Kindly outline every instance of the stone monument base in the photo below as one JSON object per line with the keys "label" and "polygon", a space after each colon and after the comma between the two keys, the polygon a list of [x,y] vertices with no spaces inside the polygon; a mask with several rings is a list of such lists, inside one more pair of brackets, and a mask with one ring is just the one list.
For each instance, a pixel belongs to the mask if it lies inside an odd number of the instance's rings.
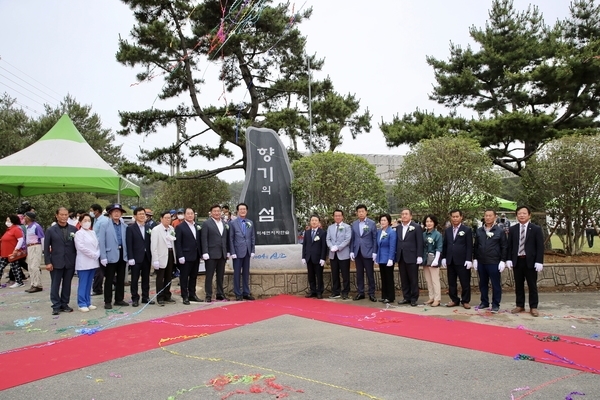
{"label": "stone monument base", "polygon": [[290,244],[286,245],[257,245],[255,249],[255,255],[251,262],[251,271],[262,270],[295,270],[303,268],[302,259],[302,245],[298,244]]}

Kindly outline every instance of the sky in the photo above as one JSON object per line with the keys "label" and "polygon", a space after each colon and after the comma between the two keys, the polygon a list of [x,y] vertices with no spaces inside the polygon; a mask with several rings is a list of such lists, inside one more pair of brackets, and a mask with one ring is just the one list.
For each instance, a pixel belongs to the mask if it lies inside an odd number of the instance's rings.
{"label": "sky", "polygon": [[[382,0],[375,2],[352,0],[303,0],[289,3],[296,10],[313,7],[312,18],[296,26],[307,38],[307,53],[326,59],[322,71],[314,72],[314,79],[331,78],[337,91],[343,94],[352,93],[361,100],[361,111],[368,107],[372,115],[372,130],[353,141],[349,132],[344,131],[344,143],[336,151],[358,154],[404,154],[410,149],[406,146],[388,148],[378,125],[383,121],[390,122],[394,115],[409,113],[417,109],[448,113],[443,107],[428,99],[434,83],[433,69],[426,63],[426,55],[441,59],[448,59],[450,42],[466,46],[473,43],[468,34],[469,26],[484,27],[492,0]],[[69,93],[81,104],[92,105],[92,111],[100,115],[104,127],[116,132],[121,129],[118,112],[169,107],[155,98],[162,85],[161,78],[135,85],[137,69],[124,66],[115,60],[119,36],[126,39],[135,23],[131,10],[119,0],[0,0],[0,93],[8,93],[32,117],[43,114],[44,104],[55,106]],[[132,135],[125,137],[116,134],[116,144],[122,144],[122,154],[135,162],[140,148],[149,149],[165,146],[175,141],[175,127],[146,136]],[[547,24],[552,24],[568,15],[569,0],[513,0],[516,9],[523,10],[531,4],[539,7]],[[207,83],[200,100],[208,104],[222,104],[222,86],[217,82],[218,63],[204,65]],[[210,169],[227,165],[232,161],[222,158],[212,162],[195,158],[188,162],[188,169]],[[244,179],[244,171],[238,170],[221,173],[219,177],[229,182]],[[243,91],[227,95],[228,100],[237,103],[244,99]],[[169,173],[168,166],[151,165],[159,172]],[[216,134],[204,139],[206,144],[216,144]],[[188,126],[188,134],[198,129],[202,126]],[[241,152],[231,146],[238,159]]]}

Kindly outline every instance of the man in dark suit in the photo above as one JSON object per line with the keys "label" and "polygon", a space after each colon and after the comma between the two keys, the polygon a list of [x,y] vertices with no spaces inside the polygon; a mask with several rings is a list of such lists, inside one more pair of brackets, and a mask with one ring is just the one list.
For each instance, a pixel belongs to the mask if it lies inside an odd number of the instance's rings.
{"label": "man in dark suit", "polygon": [[133,210],[135,222],[127,227],[126,234],[126,242],[128,253],[128,263],[131,269],[131,283],[130,287],[132,299],[132,306],[135,307],[139,306],[140,296],[138,292],[138,282],[141,275],[142,299],[142,303],[147,303],[154,304],[155,302],[149,300],[150,276],[151,252],[151,239],[150,235],[151,229],[146,223],[146,216],[144,208],[138,207]]}
{"label": "man in dark suit", "polygon": [[221,216],[221,209],[219,205],[212,205],[210,212],[210,217],[203,223],[201,231],[201,239],[206,271],[205,276],[205,282],[206,302],[212,302],[212,282],[214,274],[216,273],[216,284],[217,290],[216,299],[221,300],[228,301],[223,288],[223,282],[225,266],[228,255],[228,233],[229,225],[223,223]]}
{"label": "man in dark suit", "polygon": [[423,232],[421,226],[412,220],[412,212],[407,208],[401,209],[401,223],[397,225],[396,229],[397,233],[396,258],[399,268],[403,298],[398,304],[411,304],[414,308],[417,304],[419,295],[418,276],[419,265],[421,265],[423,261],[422,257],[423,253]]}
{"label": "man in dark suit", "polygon": [[[253,222],[247,218],[248,206],[244,203],[239,203],[236,208],[238,218],[229,221],[229,246],[233,262],[234,278],[234,292],[237,301],[246,300],[254,300],[249,288],[249,276],[250,260],[254,257],[255,249],[255,232]],[[223,219],[224,223],[227,220]]]}
{"label": "man in dark suit", "polygon": [[538,305],[537,276],[543,269],[544,246],[542,228],[530,222],[531,216],[531,210],[526,206],[519,206],[516,211],[518,223],[509,228],[508,243],[508,259],[506,263],[509,268],[514,268],[515,289],[516,297],[516,307],[510,312],[514,314],[525,311],[525,289],[524,284],[526,280],[529,291],[529,302],[531,315],[535,317],[539,317]]}
{"label": "man in dark suit", "polygon": [[310,229],[306,230],[302,247],[302,263],[307,266],[309,287],[311,292],[304,297],[308,298],[315,297],[319,299],[323,298],[324,285],[323,280],[323,273],[327,252],[326,231],[320,228],[320,218],[316,215],[312,215],[310,219]]}
{"label": "man in dark suit", "polygon": [[184,210],[184,220],[175,229],[176,236],[175,245],[175,253],[177,253],[180,272],[180,286],[183,305],[189,305],[190,301],[199,302],[203,302],[196,294],[196,287],[200,258],[202,251],[200,225],[195,222],[195,212],[191,207]]}
{"label": "man in dark suit", "polygon": [[44,254],[46,269],[50,272],[51,280],[51,286],[50,297],[52,304],[52,315],[58,315],[60,311],[67,312],[72,312],[73,310],[68,304],[70,300],[71,286],[71,282],[75,271],[76,251],[74,237],[77,230],[74,226],[68,224],[69,212],[65,207],[59,207],[56,212],[56,217],[57,223],[46,230],[44,244]]}
{"label": "man in dark suit", "polygon": [[365,204],[361,204],[356,207],[356,211],[358,219],[353,222],[351,226],[352,235],[350,249],[351,247],[350,260],[355,261],[356,269],[356,278],[358,294],[354,297],[355,301],[360,300],[365,298],[364,289],[364,276],[366,271],[369,288],[369,299],[373,302],[377,302],[375,295],[374,263],[377,257],[378,246],[377,241],[377,229],[374,221],[367,217],[367,208]]}
{"label": "man in dark suit", "polygon": [[[447,268],[450,302],[445,305],[448,307],[454,307],[462,304],[465,309],[470,309],[471,285],[471,275],[473,248],[472,230],[462,223],[463,215],[462,211],[455,209],[450,212],[451,226],[447,228],[444,235],[442,253],[442,267]],[[461,286],[461,298],[458,297],[457,276]]]}

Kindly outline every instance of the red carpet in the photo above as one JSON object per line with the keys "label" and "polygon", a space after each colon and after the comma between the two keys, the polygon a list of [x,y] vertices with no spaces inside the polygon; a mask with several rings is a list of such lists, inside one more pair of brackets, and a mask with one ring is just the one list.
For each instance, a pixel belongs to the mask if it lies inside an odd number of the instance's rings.
{"label": "red carpet", "polygon": [[[512,357],[518,354],[526,354],[541,362],[600,374],[600,342],[572,337],[560,336],[560,342],[543,342],[523,330],[486,325],[362,307],[346,303],[323,301],[281,295],[270,299],[251,302],[235,303],[226,306],[200,310],[164,318],[160,320],[141,322],[104,330],[91,335],[86,335],[30,346],[0,355],[0,390],[16,386],[88,366],[158,348],[161,339],[204,334],[211,334],[282,315],[290,315],[382,333],[438,343]],[[564,362],[548,353],[546,349],[568,361]],[[184,338],[167,343],[172,344],[185,340]],[[45,360],[42,368],[39,360]],[[548,334],[538,334],[544,338]]]}

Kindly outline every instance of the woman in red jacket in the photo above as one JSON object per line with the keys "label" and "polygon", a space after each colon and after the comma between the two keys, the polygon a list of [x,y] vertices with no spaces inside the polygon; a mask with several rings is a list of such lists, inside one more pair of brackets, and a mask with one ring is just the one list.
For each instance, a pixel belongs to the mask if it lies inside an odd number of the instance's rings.
{"label": "woman in red jacket", "polygon": [[24,239],[22,230],[20,226],[20,218],[16,215],[9,215],[6,220],[7,231],[6,231],[0,240],[0,278],[2,275],[5,267],[8,265],[15,276],[16,282],[9,288],[16,288],[24,286],[21,273],[18,262],[16,260],[12,262],[8,260],[10,256],[15,256],[18,251],[22,248]]}

